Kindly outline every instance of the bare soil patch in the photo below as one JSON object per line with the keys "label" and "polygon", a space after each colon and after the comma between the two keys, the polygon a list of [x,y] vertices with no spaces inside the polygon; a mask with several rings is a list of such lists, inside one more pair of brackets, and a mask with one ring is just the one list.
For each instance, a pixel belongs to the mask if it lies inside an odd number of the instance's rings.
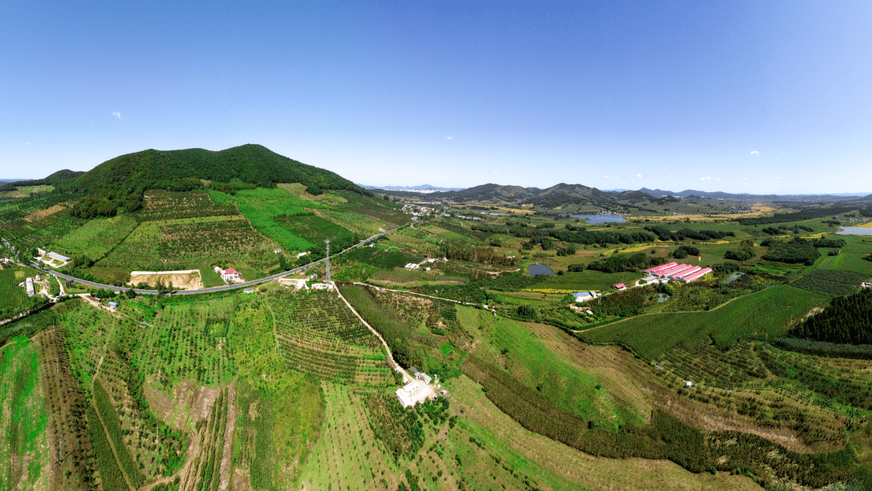
{"label": "bare soil patch", "polygon": [[220,390],[201,386],[196,386],[193,382],[185,381],[176,385],[173,389],[173,395],[169,396],[156,389],[153,380],[148,380],[143,387],[143,393],[153,411],[167,424],[175,429],[184,430],[188,428],[188,424],[193,424],[197,422],[206,420]]}
{"label": "bare soil patch", "polygon": [[195,290],[204,288],[200,272],[194,272],[135,272],[130,275],[129,285],[134,286],[143,283],[151,287],[156,287],[159,281],[168,286],[171,284],[174,289],[178,289]]}
{"label": "bare soil patch", "polygon": [[65,208],[63,205],[58,204],[46,209],[40,210],[29,214],[23,219],[28,222],[32,222],[49,216],[61,211]]}

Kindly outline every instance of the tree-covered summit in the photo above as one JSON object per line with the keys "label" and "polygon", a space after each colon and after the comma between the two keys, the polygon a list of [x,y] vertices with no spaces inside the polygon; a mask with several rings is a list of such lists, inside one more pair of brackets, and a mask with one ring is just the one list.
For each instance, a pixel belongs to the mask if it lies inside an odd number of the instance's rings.
{"label": "tree-covered summit", "polygon": [[332,172],[302,163],[275,153],[260,145],[248,144],[220,151],[211,151],[203,149],[190,149],[169,151],[147,150],[117,157],[105,162],[78,178],[72,186],[72,190],[86,195],[76,207],[73,213],[81,217],[112,216],[121,211],[136,211],[142,207],[143,193],[146,189],[164,189],[180,191],[202,188],[205,180],[212,186],[222,189],[231,189],[249,187],[274,187],[278,183],[300,183],[306,186],[309,193],[320,194],[326,190],[347,190],[370,196],[370,192]]}

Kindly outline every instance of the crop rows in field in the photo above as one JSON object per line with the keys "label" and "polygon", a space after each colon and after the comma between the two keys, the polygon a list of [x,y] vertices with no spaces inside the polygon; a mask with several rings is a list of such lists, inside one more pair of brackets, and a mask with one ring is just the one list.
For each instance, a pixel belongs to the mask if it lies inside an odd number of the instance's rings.
{"label": "crop rows in field", "polygon": [[220,393],[210,412],[205,427],[200,429],[196,437],[199,441],[200,454],[196,455],[190,467],[185,489],[195,489],[199,491],[217,491],[220,483],[220,471],[224,447],[229,399],[228,390],[224,389]]}
{"label": "crop rows in field", "polygon": [[262,236],[242,217],[207,217],[207,218],[144,222],[97,265],[103,267],[119,267],[128,270],[146,270],[157,267],[161,270],[210,269],[213,263],[226,268],[232,263],[238,269],[242,268],[240,261],[260,271],[267,271],[277,263],[274,244]]}
{"label": "crop rows in field", "polygon": [[277,295],[269,300],[275,319],[277,331],[291,333],[298,332],[308,338],[320,339],[328,342],[374,348],[379,346],[378,340],[347,306],[337,295],[326,292],[306,294],[291,294]]}
{"label": "crop rows in field", "polygon": [[[285,228],[294,234],[303,238],[307,241],[313,244],[323,244],[324,240],[329,238],[334,245],[345,244],[351,245],[359,241],[359,236],[345,228],[331,221],[314,214],[278,217],[275,219]],[[340,249],[334,246],[334,250]]]}
{"label": "crop rows in field", "polygon": [[45,402],[43,398],[37,348],[26,336],[18,336],[13,342],[0,349],[0,428],[4,429],[3,435],[0,439],[0,462],[12,462],[13,465],[0,466],[0,489],[6,489],[2,483],[18,483],[18,489],[34,489],[47,487],[48,480],[44,474],[28,472],[24,466],[15,466],[14,462],[28,462],[31,468],[48,468],[49,464],[46,425]]}
{"label": "crop rows in field", "polygon": [[69,209],[65,208],[41,218],[35,218],[30,221],[23,218],[16,219],[1,225],[2,229],[2,236],[8,240],[20,249],[28,249],[38,247],[44,247],[70,232],[85,223],[85,220],[74,217],[70,215]]}
{"label": "crop rows in field", "polygon": [[70,256],[78,254],[82,254],[95,261],[103,257],[134,230],[138,224],[136,219],[128,215],[122,215],[117,217],[91,220],[62,237],[55,242],[56,247],[51,248]]}
{"label": "crop rows in field", "polygon": [[376,267],[387,269],[398,267],[402,268],[409,263],[418,263],[422,258],[417,258],[401,252],[395,249],[383,249],[380,247],[362,247],[348,253],[346,257],[353,260]]}
{"label": "crop rows in field", "polygon": [[54,476],[59,489],[76,489],[79,483],[92,481],[96,470],[96,460],[88,430],[86,415],[89,405],[76,379],[70,369],[70,362],[60,331],[49,327],[38,336],[40,350],[41,368],[48,420],[49,440],[53,442],[50,458],[55,469]]}
{"label": "crop rows in field", "polygon": [[226,216],[239,215],[238,210],[231,204],[214,204],[208,192],[201,190],[197,190],[185,192],[179,192],[160,190],[148,190],[144,196],[144,206],[140,216],[145,220],[156,220],[205,217],[210,216]]}
{"label": "crop rows in field", "polygon": [[208,303],[169,305],[165,306],[150,326],[141,328],[138,333],[139,341],[134,355],[138,361],[140,369],[146,375],[157,375],[159,384],[169,388],[184,379],[194,381],[200,385],[213,385],[226,382],[233,376],[234,367],[226,346],[229,309],[233,307],[229,298]]}
{"label": "crop rows in field", "polygon": [[380,385],[389,380],[390,373],[376,338],[342,301],[329,292],[320,292],[307,295],[283,294],[270,298],[270,304],[276,328],[279,352],[291,367],[329,380]]}
{"label": "crop rows in field", "polygon": [[[110,435],[117,452],[121,445],[135,463],[133,468],[122,462],[125,474],[132,480],[131,474],[143,474],[150,481],[161,477],[167,470],[166,456],[183,448],[182,439],[177,435],[162,433],[157,422],[143,405],[141,382],[131,365],[118,355],[121,346],[116,346],[107,352],[100,366],[99,376],[95,381],[94,401],[108,431],[110,424],[107,420],[116,419],[116,432],[120,437]],[[102,397],[99,393],[98,383],[111,398],[111,413],[108,407],[100,408],[99,404]]]}
{"label": "crop rows in field", "polygon": [[94,381],[94,406],[106,431],[106,436],[113,445],[119,466],[131,484],[136,487],[141,486],[145,481],[145,476],[141,473],[122,440],[122,431],[118,416],[110,399],[106,391],[101,384],[99,379]]}
{"label": "crop rows in field", "polygon": [[336,193],[348,200],[347,206],[350,211],[371,217],[379,221],[395,225],[400,225],[408,222],[408,216],[400,211],[394,208],[387,202],[376,201],[362,197],[358,194],[346,191],[340,191]]}
{"label": "crop rows in field", "polygon": [[766,378],[769,374],[764,365],[756,355],[749,342],[741,342],[726,350],[721,350],[709,345],[705,345],[692,348],[686,348],[680,344],[664,353],[662,365],[666,368],[670,368],[682,379],[726,389],[731,389],[739,385],[753,381],[759,382]]}
{"label": "crop rows in field", "polygon": [[849,295],[856,292],[859,288],[862,282],[866,281],[868,276],[862,273],[847,271],[817,269],[791,283],[794,286],[815,293],[831,296],[840,296]]}

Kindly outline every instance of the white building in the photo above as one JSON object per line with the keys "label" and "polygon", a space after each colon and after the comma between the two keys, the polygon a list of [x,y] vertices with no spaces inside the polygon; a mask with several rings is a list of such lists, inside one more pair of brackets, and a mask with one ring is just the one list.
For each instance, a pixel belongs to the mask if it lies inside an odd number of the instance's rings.
{"label": "white building", "polygon": [[596,292],[592,291],[586,291],[584,292],[579,292],[573,293],[576,302],[584,302],[596,298],[597,296]]}
{"label": "white building", "polygon": [[221,278],[226,281],[237,281],[242,279],[241,274],[234,269],[223,270],[221,274]]}

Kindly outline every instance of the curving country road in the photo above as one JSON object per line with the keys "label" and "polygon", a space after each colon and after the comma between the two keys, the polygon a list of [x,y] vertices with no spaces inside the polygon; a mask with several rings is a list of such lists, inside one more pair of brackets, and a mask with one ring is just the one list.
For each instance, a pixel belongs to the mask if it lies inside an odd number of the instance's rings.
{"label": "curving country road", "polygon": [[[267,277],[241,283],[194,290],[173,290],[172,295],[191,295],[217,292],[250,287],[298,273],[318,264],[324,263],[327,258],[323,258],[302,266]],[[90,287],[107,289],[121,292],[132,289],[128,287],[122,287],[94,282],[78,278],[49,269],[31,261],[31,266],[63,279],[72,281]],[[411,225],[408,223],[372,236],[346,249],[332,255],[335,256],[363,246],[364,244]],[[149,295],[158,295],[158,290],[133,288],[132,290],[138,294]]]}

